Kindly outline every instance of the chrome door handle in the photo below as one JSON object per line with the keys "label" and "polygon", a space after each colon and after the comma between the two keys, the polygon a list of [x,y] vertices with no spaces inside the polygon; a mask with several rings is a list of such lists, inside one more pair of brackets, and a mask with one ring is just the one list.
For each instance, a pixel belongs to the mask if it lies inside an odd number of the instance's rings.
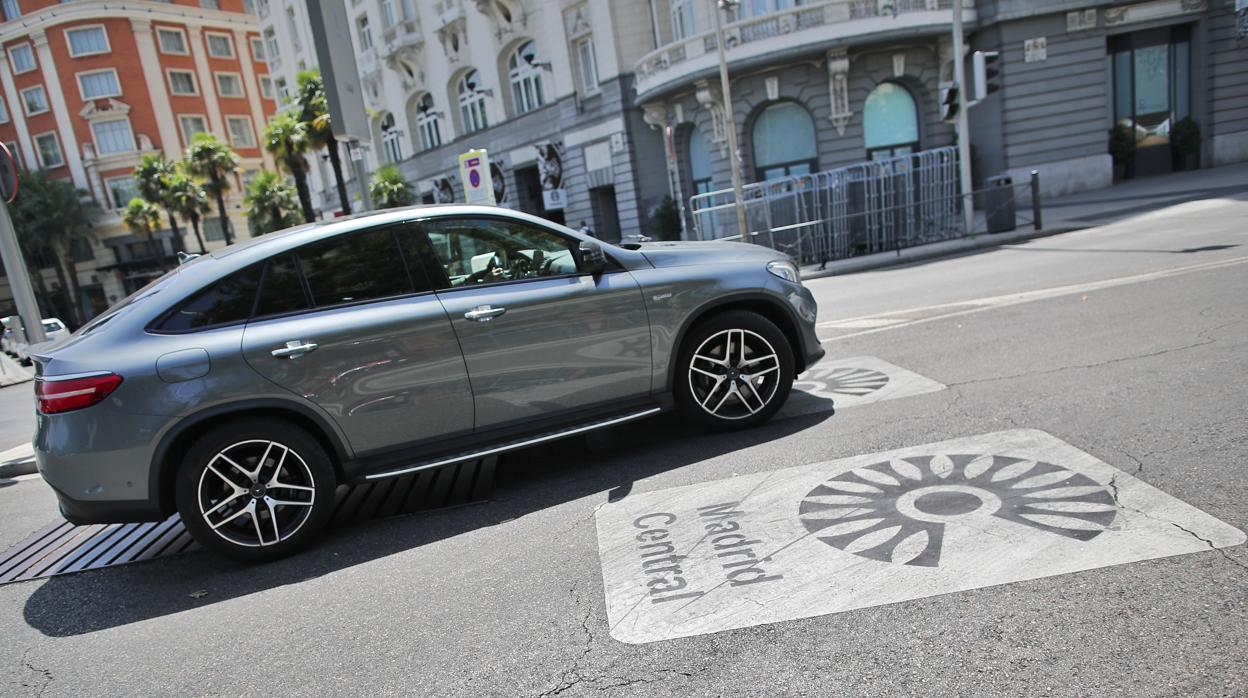
{"label": "chrome door handle", "polygon": [[487,304],[479,306],[469,311],[465,312],[464,317],[469,320],[480,322],[487,322],[496,317],[503,315],[507,310],[502,307],[493,307]]}
{"label": "chrome door handle", "polygon": [[287,358],[294,359],[311,352],[317,349],[319,345],[312,342],[302,342],[298,340],[287,341],[285,346],[271,351],[271,355],[276,358]]}

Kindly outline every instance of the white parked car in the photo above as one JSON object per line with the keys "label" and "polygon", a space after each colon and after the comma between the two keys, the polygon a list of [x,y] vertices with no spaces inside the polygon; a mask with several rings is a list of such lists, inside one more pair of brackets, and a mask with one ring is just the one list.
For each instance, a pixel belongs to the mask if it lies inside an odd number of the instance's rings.
{"label": "white parked car", "polygon": [[[69,337],[71,333],[62,321],[57,318],[44,318],[42,322],[45,335],[49,344]],[[28,354],[29,344],[24,341],[14,341],[16,357],[22,366],[30,365],[31,361]]]}

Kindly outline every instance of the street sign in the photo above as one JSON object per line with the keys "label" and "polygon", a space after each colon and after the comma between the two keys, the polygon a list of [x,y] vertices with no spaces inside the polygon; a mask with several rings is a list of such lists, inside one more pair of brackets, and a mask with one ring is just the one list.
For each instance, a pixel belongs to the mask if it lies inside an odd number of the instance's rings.
{"label": "street sign", "polygon": [[13,202],[18,192],[18,174],[15,158],[6,145],[0,142],[0,198],[7,203]]}
{"label": "street sign", "polygon": [[487,150],[473,150],[459,155],[460,178],[464,188],[465,202],[469,204],[494,205],[496,202]]}
{"label": "street sign", "polygon": [[558,189],[543,190],[543,205],[546,210],[564,210],[566,202],[566,191],[562,188]]}

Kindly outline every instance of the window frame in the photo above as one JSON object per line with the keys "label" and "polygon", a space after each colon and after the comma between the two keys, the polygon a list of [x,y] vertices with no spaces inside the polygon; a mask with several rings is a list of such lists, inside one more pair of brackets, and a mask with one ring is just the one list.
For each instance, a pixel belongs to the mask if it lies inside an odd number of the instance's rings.
{"label": "window frame", "polygon": [[251,57],[254,62],[263,63],[267,61],[267,55],[264,38],[260,36],[249,36],[248,40],[251,52]]}
{"label": "window frame", "polygon": [[[169,91],[172,96],[182,96],[195,97],[201,95],[201,90],[194,70],[175,68],[166,68],[166,74]],[[173,78],[174,74],[185,74],[190,76],[194,90],[193,92],[180,92],[174,89]]]}
{"label": "window frame", "polygon": [[[28,117],[35,116],[51,112],[46,89],[42,84],[38,84],[18,91],[22,104],[23,114]],[[43,108],[38,111],[30,111],[25,95],[37,91],[43,95]]]}
{"label": "window frame", "polygon": [[[226,122],[226,130],[231,146],[235,148],[248,148],[253,149],[258,147],[255,129],[251,117],[244,115],[231,114],[225,116]],[[230,125],[234,122],[242,122],[246,124],[250,142],[245,144],[237,142],[234,137],[234,133]]]}
{"label": "window frame", "polygon": [[[115,68],[105,68],[79,72],[75,74],[75,78],[79,91],[80,96],[84,102],[109,98],[120,97],[123,93],[118,72]],[[97,75],[107,73],[112,73],[116,89],[115,93],[90,97],[87,96],[82,79],[88,76]]]}
{"label": "window frame", "polygon": [[[59,134],[54,130],[33,134],[32,133],[31,138],[37,163],[40,169],[53,169],[65,166],[66,164],[65,152],[59,140]],[[39,139],[46,136],[51,136],[56,146],[58,154],[60,158],[60,163],[56,164],[49,164],[44,161],[42,149],[39,146]]]}
{"label": "window frame", "polygon": [[[135,187],[133,176],[129,175],[123,175],[125,176],[111,177],[104,180],[104,187],[107,193],[109,206],[105,209],[112,211],[119,211],[127,205],[128,201],[119,205],[113,198],[114,192],[112,186],[113,182],[124,181],[128,181]],[[138,195],[136,186],[135,196]]]}
{"label": "window frame", "polygon": [[524,41],[512,51],[508,64],[508,77],[512,93],[513,110],[517,116],[527,114],[542,108],[549,103],[546,99],[542,73],[543,69],[533,63],[529,63],[522,53],[526,48],[532,48],[532,54],[536,63],[540,57],[536,41],[530,39]]}
{"label": "window frame", "polygon": [[[601,80],[598,70],[596,56],[596,48],[592,35],[587,35],[576,40],[575,45],[580,83],[582,93],[588,95],[595,95],[601,93]],[[589,59],[588,65],[592,70],[593,81],[591,85],[586,68],[587,64],[582,49],[584,45],[588,47]]]}
{"label": "window frame", "polygon": [[[87,25],[80,25],[64,29],[64,36],[68,53],[71,58],[78,58],[98,55],[102,55],[111,53],[111,44],[106,27],[102,24],[91,24]],[[73,49],[73,43],[69,36],[73,33],[93,29],[98,29],[103,37],[105,47],[103,50],[99,50],[81,53],[75,53]]]}
{"label": "window frame", "polygon": [[[129,116],[122,116],[117,118],[103,119],[90,122],[90,130],[97,157],[103,157],[128,153],[137,152],[138,148],[137,141]],[[96,128],[105,124],[112,124],[114,123],[125,123],[129,134],[129,139],[131,147],[127,149],[104,152],[100,146],[100,141]]]}
{"label": "window frame", "polygon": [[[485,92],[480,87],[480,72],[474,68],[464,73],[457,83],[457,101],[460,111],[463,133],[469,134],[490,129]],[[468,89],[468,78],[475,75],[478,79],[478,84],[476,88]]]}
{"label": "window frame", "polygon": [[[226,32],[208,31],[204,31],[204,37],[205,47],[209,58],[224,60],[234,60],[237,56],[237,51],[233,36]],[[210,37],[217,37],[226,39],[229,49],[229,55],[220,55],[213,53]]]}
{"label": "window frame", "polygon": [[261,99],[276,100],[276,95],[272,77],[268,75],[260,75],[258,78]]}
{"label": "window frame", "polygon": [[[217,96],[224,99],[246,99],[246,91],[241,74],[236,72],[226,71],[215,71],[213,75]],[[223,90],[221,81],[223,77],[226,78],[233,78],[237,83],[239,92],[236,94],[228,94]]]}
{"label": "window frame", "polygon": [[[22,75],[37,70],[39,65],[33,46],[30,42],[23,42],[7,47],[10,69],[14,75]],[[15,52],[24,48],[29,53],[31,60],[31,66],[23,70],[17,70],[13,56]]]}
{"label": "window frame", "polygon": [[[0,21],[13,21],[21,17],[20,6],[16,0],[4,0],[3,5],[3,9],[0,13]],[[10,6],[15,13],[10,16],[9,10]]]}
{"label": "window frame", "polygon": [[[182,28],[159,26],[156,29],[156,41],[159,52],[168,55],[190,55],[188,36]],[[167,33],[179,36],[182,44],[182,50],[178,51],[170,50],[166,48],[160,36]]]}
{"label": "window frame", "polygon": [[[426,92],[422,98],[417,101],[417,108],[416,123],[421,146],[421,152],[433,150],[443,145],[440,129],[440,119],[435,109],[432,93]],[[420,106],[427,98],[428,102],[428,109],[421,111]]]}
{"label": "window frame", "polygon": [[374,41],[371,30],[371,22],[367,12],[355,17],[355,23],[356,35],[362,50],[368,50],[374,48]]}
{"label": "window frame", "polygon": [[8,108],[7,103],[2,95],[0,95],[0,124],[6,124],[10,122],[12,118]]}
{"label": "window frame", "polygon": [[184,119],[200,119],[204,127],[203,132],[210,132],[209,124],[205,114],[189,113],[182,114],[177,114],[178,126],[184,142],[184,147],[189,147],[190,142],[195,134],[188,134],[185,127]]}

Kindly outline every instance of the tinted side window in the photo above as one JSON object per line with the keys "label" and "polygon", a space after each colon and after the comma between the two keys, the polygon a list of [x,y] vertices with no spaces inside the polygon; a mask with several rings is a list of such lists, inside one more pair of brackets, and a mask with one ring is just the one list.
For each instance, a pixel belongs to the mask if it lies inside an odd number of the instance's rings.
{"label": "tinted side window", "polygon": [[543,229],[507,220],[506,219],[436,219],[423,222],[422,226],[440,264],[444,269],[452,287],[481,284],[578,273],[573,240]]}
{"label": "tinted side window", "polygon": [[340,236],[301,248],[297,252],[301,269],[311,292],[314,306],[319,307],[395,296],[410,293],[415,290],[408,275],[392,228],[383,228]]}
{"label": "tinted side window", "polygon": [[260,267],[256,266],[234,274],[193,296],[174,309],[160,324],[158,330],[166,332],[183,332],[195,329],[244,321],[250,316],[256,296]]}
{"label": "tinted side window", "polygon": [[294,254],[285,254],[269,260],[264,276],[256,309],[256,316],[274,315],[305,310],[310,307],[299,273]]}

